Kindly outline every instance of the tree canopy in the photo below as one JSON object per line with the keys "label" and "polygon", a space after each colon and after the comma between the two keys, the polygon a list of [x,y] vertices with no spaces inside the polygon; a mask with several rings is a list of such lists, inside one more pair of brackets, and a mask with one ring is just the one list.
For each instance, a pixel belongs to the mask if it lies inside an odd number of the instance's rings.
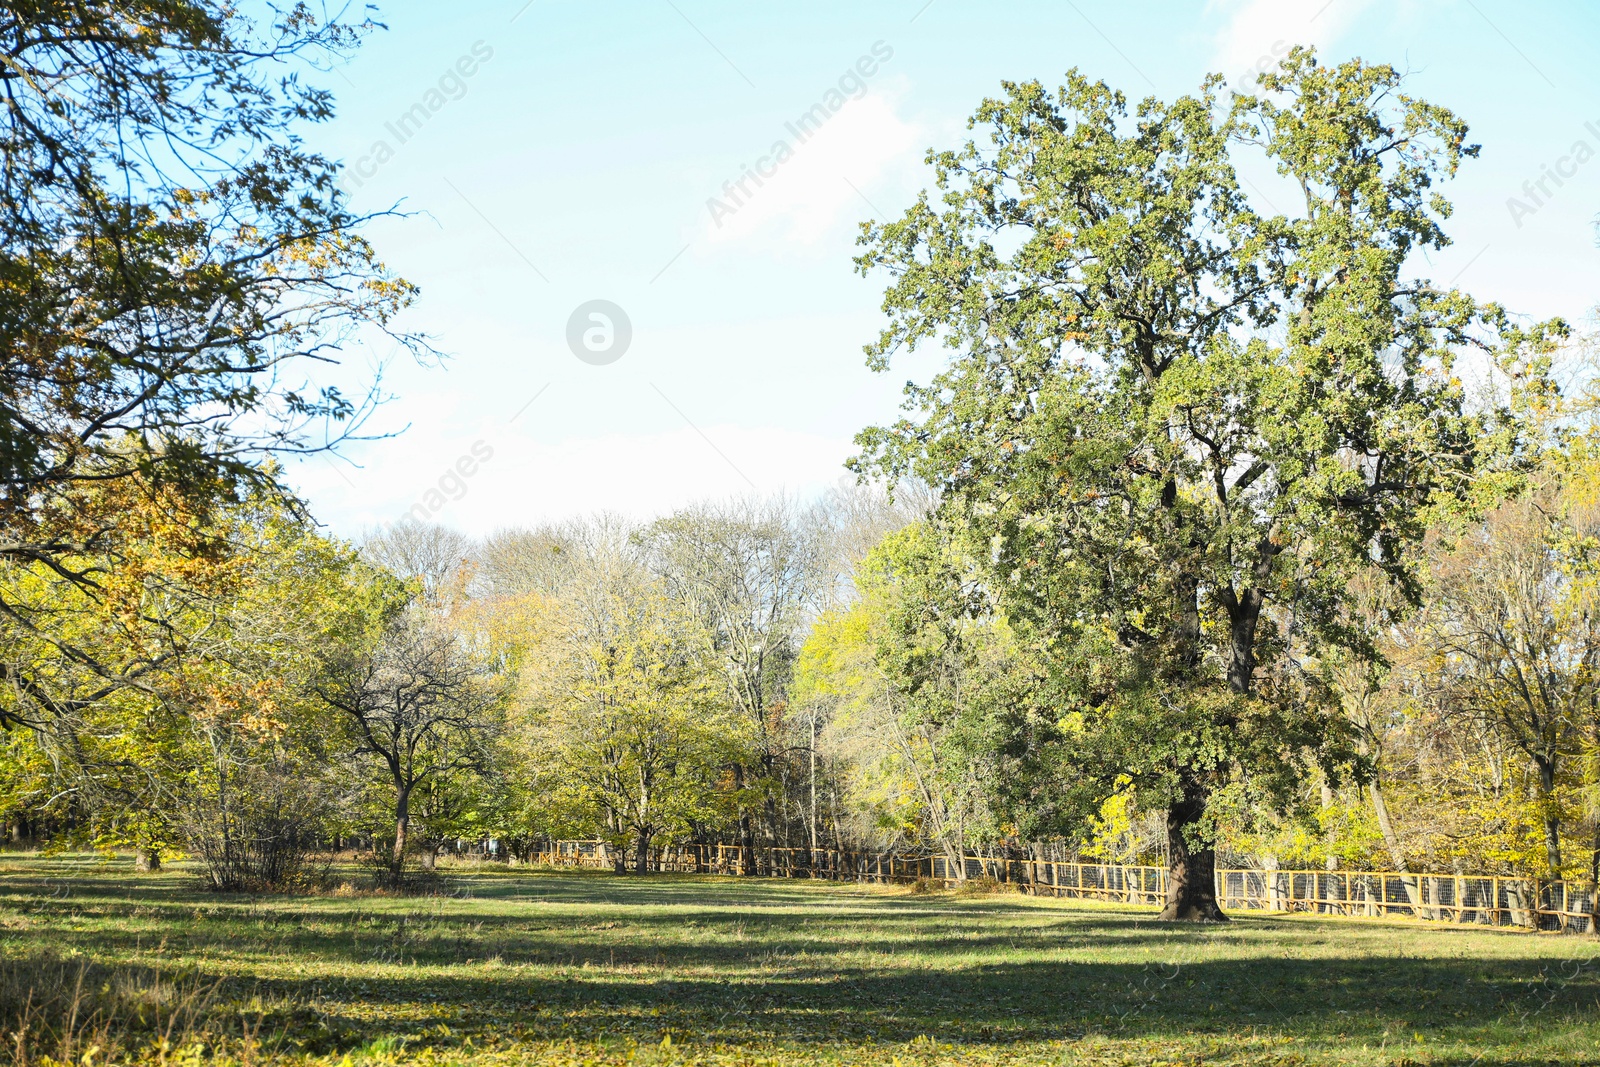
{"label": "tree canopy", "polygon": [[[897,350],[936,340],[953,350],[950,366],[929,384],[908,386],[909,419],[861,434],[857,470],[917,475],[939,489],[946,523],[987,569],[989,597],[1058,668],[1049,699],[1017,720],[1041,719],[1075,777],[1098,781],[1101,800],[1130,778],[1143,803],[1167,809],[1173,878],[1168,917],[1215,919],[1212,797],[1230,784],[1283,794],[1312,762],[1331,774],[1350,757],[1314,663],[1322,646],[1371,647],[1345,608],[1351,578],[1372,567],[1415,598],[1417,552],[1431,507],[1469,494],[1475,478],[1507,461],[1505,413],[1470,408],[1455,363],[1470,352],[1506,365],[1538,360],[1565,329],[1559,321],[1523,331],[1499,308],[1409,274],[1413,253],[1445,247],[1450,204],[1433,187],[1478,151],[1451,112],[1403,94],[1394,68],[1355,61],[1328,68],[1300,48],[1261,80],[1262,96],[1220,101],[1215,78],[1196,96],[1130,107],[1119,92],[1074,73],[1054,97],[1038,83],[1011,84],[973,116],[988,141],[930,155],[940,200],[923,195],[898,221],[866,226],[859,269],[888,271],[887,327],[867,354],[881,368]],[[1267,214],[1242,192],[1237,170],[1251,154],[1271,164],[1304,201],[1294,214]]]}

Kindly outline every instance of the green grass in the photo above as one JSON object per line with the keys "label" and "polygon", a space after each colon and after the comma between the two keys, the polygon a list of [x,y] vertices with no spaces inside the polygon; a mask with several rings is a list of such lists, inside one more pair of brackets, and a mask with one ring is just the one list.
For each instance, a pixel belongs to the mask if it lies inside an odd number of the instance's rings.
{"label": "green grass", "polygon": [[[818,883],[466,869],[448,876],[445,895],[429,897],[231,897],[202,892],[192,874],[134,875],[129,862],[0,856],[0,952],[12,977],[93,964],[86,987],[142,1002],[124,1010],[123,1054],[160,1058],[150,1014],[190,990],[194,1042],[187,1057],[371,1063],[1039,1064],[1600,1064],[1600,943],[1581,938],[1380,921],[1243,915],[1224,927],[1188,928],[1157,924],[1145,910],[1008,896],[972,897]],[[0,1018],[0,1060],[10,1054],[16,1018]],[[257,1053],[244,1038],[254,1030],[265,1044]]]}

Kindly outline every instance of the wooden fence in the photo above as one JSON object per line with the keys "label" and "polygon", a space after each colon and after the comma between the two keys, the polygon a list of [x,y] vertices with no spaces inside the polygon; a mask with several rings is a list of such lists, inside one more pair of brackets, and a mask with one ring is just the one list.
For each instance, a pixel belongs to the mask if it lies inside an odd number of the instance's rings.
{"label": "wooden fence", "polygon": [[[1217,894],[1224,909],[1374,917],[1406,917],[1430,921],[1590,933],[1596,896],[1590,886],[1511,877],[1421,873],[1218,869]],[[1029,857],[968,854],[959,860],[944,856],[757,848],[753,856],[731,845],[688,845],[652,850],[649,866],[653,871],[908,884],[923,880],[947,886],[988,876],[1026,893],[1158,907],[1165,899],[1167,875],[1165,868],[1047,861]],[[529,858],[540,864],[607,869],[622,865],[633,870],[635,859],[597,841],[563,841]]]}

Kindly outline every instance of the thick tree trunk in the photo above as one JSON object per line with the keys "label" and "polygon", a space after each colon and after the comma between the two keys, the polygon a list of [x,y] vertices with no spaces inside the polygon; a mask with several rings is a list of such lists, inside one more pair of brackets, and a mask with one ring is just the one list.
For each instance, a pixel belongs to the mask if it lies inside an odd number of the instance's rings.
{"label": "thick tree trunk", "polygon": [[1380,832],[1395,869],[1402,872],[1406,870],[1406,861],[1393,825],[1379,779],[1375,777],[1368,782],[1368,790]]}
{"label": "thick tree trunk", "polygon": [[155,848],[140,847],[136,849],[135,862],[136,870],[140,872],[152,873],[161,871],[161,858],[159,852]]}
{"label": "thick tree trunk", "polygon": [[398,792],[395,813],[395,833],[391,863],[391,874],[397,880],[402,876],[405,853],[408,843],[409,817],[409,791],[403,788]]}
{"label": "thick tree trunk", "polygon": [[1560,840],[1560,818],[1553,816],[1545,818],[1545,830],[1547,857],[1551,878],[1557,880],[1562,879],[1563,864]]}
{"label": "thick tree trunk", "polygon": [[[754,827],[748,806],[742,800],[739,807],[738,824],[740,840],[739,874],[751,876],[755,874],[755,854]],[[735,788],[742,792],[745,787],[745,769],[742,764],[735,763],[733,768]]]}
{"label": "thick tree trunk", "polygon": [[1169,807],[1167,821],[1169,855],[1168,890],[1166,905],[1158,918],[1165,921],[1200,922],[1228,922],[1217,900],[1215,886],[1215,851],[1211,841],[1200,837],[1198,833],[1206,809],[1207,797],[1205,789],[1197,784],[1188,784],[1182,799]]}
{"label": "thick tree trunk", "polygon": [[1597,825],[1591,845],[1590,870],[1590,907],[1589,932],[1591,936],[1600,937],[1600,826]]}
{"label": "thick tree trunk", "polygon": [[[1337,834],[1330,817],[1329,824],[1325,831],[1324,840],[1327,851],[1324,864],[1325,869],[1331,871],[1338,869],[1339,859],[1335,851],[1337,844]],[[1335,796],[1329,783],[1324,776],[1321,786],[1321,806],[1325,816],[1332,810],[1335,804]]]}
{"label": "thick tree trunk", "polygon": [[[1168,921],[1203,922],[1228,922],[1217,899],[1215,847],[1208,833],[1202,830],[1210,791],[1202,781],[1190,780],[1183,783],[1183,795],[1169,807],[1167,820],[1169,861],[1167,902],[1159,918]],[[1229,659],[1226,678],[1231,692],[1243,698],[1251,695],[1256,666],[1255,643],[1260,616],[1265,599],[1261,588],[1249,588],[1240,593],[1227,586],[1220,593],[1229,617]],[[1187,651],[1183,661],[1187,672],[1197,668],[1200,661],[1199,583],[1191,575],[1178,578],[1183,601],[1179,631]],[[1255,570],[1258,578],[1267,578],[1278,549],[1264,538]]]}
{"label": "thick tree trunk", "polygon": [[635,865],[636,873],[642,875],[649,873],[650,845],[650,832],[645,829],[639,829],[637,833],[637,852]]}
{"label": "thick tree trunk", "polygon": [[[1561,825],[1559,817],[1550,813],[1544,820],[1547,861],[1551,879],[1561,879],[1563,867],[1560,840],[1560,831]],[[1555,789],[1556,768],[1554,759],[1540,759],[1538,763],[1542,792],[1542,798],[1547,804],[1551,804]]]}
{"label": "thick tree trunk", "polygon": [[[1260,589],[1251,588],[1236,596],[1230,589],[1224,599],[1230,618],[1230,657],[1227,676],[1230,689],[1238,695],[1250,695],[1253,685],[1253,676],[1257,665],[1254,647],[1259,620],[1265,597]],[[1268,545],[1262,548],[1265,564],[1257,570],[1270,569],[1270,560],[1275,553]]]}

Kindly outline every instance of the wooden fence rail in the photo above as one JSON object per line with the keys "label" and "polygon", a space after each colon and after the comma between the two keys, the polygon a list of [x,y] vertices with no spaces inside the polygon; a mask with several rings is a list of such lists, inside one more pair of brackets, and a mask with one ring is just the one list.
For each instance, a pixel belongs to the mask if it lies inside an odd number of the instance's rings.
{"label": "wooden fence rail", "polygon": [[[1594,889],[1572,883],[1497,876],[1388,872],[1218,869],[1217,894],[1224,909],[1374,917],[1407,917],[1431,921],[1591,933],[1595,904]],[[1166,896],[1167,871],[1161,867],[1108,865],[971,854],[960,857],[774,848],[755,850],[754,856],[730,845],[686,845],[652,850],[648,865],[652,871],[910,884],[922,880],[947,886],[982,877],[994,878],[1027,893],[1158,907]],[[623,865],[632,870],[636,859],[597,841],[562,841],[530,858],[539,864],[605,869]]]}

